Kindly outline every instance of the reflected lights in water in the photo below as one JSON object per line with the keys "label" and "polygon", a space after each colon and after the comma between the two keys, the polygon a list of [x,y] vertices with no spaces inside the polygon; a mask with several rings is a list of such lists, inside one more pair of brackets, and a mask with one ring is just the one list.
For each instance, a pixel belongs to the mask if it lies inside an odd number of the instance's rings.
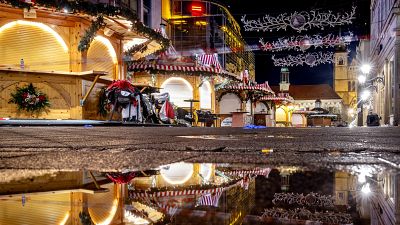
{"label": "reflected lights in water", "polygon": [[180,162],[182,163],[177,163],[171,164],[161,167],[160,172],[163,179],[170,184],[183,184],[187,182],[192,176],[194,171],[193,164]]}

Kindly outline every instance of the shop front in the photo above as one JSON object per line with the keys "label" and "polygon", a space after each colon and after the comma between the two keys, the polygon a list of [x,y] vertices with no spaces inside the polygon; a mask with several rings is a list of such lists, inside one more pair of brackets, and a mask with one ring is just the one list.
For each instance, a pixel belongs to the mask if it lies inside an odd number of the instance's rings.
{"label": "shop front", "polygon": [[[69,10],[63,10],[54,2],[54,8],[49,5],[21,3],[17,8],[11,6],[11,0],[9,5],[3,3],[0,7],[0,14],[5,15],[0,18],[0,67],[0,117],[17,118],[75,119],[100,119],[97,110],[98,95],[101,88],[108,85],[113,80],[124,78],[126,71],[123,59],[126,52],[125,48],[140,39],[148,40],[148,51],[140,52],[130,51],[132,58],[140,58],[156,50],[163,48],[163,37],[150,29],[143,31],[139,34],[138,25],[130,25],[135,13],[119,7],[102,4],[103,8],[93,3],[69,3]],[[30,84],[43,96],[47,96],[48,107],[36,110],[27,110],[23,103],[10,103],[11,96],[16,93],[17,88],[24,88]],[[34,105],[38,102],[33,101],[28,104]],[[99,11],[95,13],[91,8],[95,8]],[[23,100],[31,100],[25,96]],[[29,4],[30,10],[25,9]]]}

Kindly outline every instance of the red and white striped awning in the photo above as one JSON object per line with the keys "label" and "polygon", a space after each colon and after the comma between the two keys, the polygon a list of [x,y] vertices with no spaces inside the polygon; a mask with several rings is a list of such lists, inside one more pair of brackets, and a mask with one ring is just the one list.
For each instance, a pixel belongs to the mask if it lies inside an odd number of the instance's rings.
{"label": "red and white striped awning", "polygon": [[214,53],[216,54],[208,54],[200,55],[196,57],[198,62],[200,65],[214,68],[218,69],[222,69],[222,67],[218,60],[218,54]]}
{"label": "red and white striped awning", "polygon": [[129,65],[128,70],[132,71],[143,70],[152,69],[156,70],[173,71],[177,71],[192,72],[196,71],[203,72],[215,73],[219,74],[223,72],[221,69],[213,68],[205,66],[183,66],[173,65],[153,64],[134,64],[130,66]]}
{"label": "red and white striped awning", "polygon": [[270,87],[267,81],[266,83],[253,85],[247,85],[242,83],[237,85],[231,85],[224,87],[224,89],[233,90],[257,90],[267,92],[273,94],[275,94],[273,90]]}
{"label": "red and white striped awning", "polygon": [[250,175],[258,175],[268,177],[269,174],[271,170],[270,168],[255,168],[257,169],[247,170],[237,170],[224,172],[225,175],[234,176],[245,177],[243,176]]}
{"label": "red and white striped awning", "polygon": [[222,187],[220,187],[218,188],[207,189],[201,190],[190,190],[174,191],[170,191],[150,192],[139,192],[131,191],[130,190],[129,195],[131,198],[156,197],[169,197],[176,196],[191,195],[195,195],[220,192],[224,190],[226,188]]}
{"label": "red and white striped awning", "polygon": [[276,96],[264,96],[259,99],[259,101],[285,101],[290,103],[294,102],[294,99],[288,95],[284,96],[280,95]]}

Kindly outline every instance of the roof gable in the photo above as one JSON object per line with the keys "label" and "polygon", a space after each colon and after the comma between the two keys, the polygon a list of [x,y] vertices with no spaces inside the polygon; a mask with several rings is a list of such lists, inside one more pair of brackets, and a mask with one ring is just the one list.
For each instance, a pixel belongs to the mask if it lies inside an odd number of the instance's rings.
{"label": "roof gable", "polygon": [[[296,100],[301,100],[332,99],[341,99],[339,95],[334,91],[330,85],[326,84],[318,84],[314,85],[290,85],[289,90],[289,95],[293,97],[295,101]],[[279,87],[280,86],[271,86],[272,90],[278,93],[280,92]]]}

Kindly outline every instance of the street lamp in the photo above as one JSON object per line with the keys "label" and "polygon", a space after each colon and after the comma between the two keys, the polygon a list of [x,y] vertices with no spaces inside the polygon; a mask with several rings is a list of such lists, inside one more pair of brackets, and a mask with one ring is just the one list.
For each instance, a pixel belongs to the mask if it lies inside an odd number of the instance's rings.
{"label": "street lamp", "polygon": [[[365,83],[367,79],[367,75],[371,72],[372,67],[370,64],[366,63],[365,63],[361,65],[359,69],[360,69],[361,73],[358,77],[358,87],[357,94],[358,98],[357,109],[357,125],[359,126],[363,126],[363,101],[365,101],[370,96],[365,92],[364,91],[363,95],[361,93],[361,89],[363,88]],[[361,95],[362,95],[364,97],[361,97]]]}
{"label": "street lamp", "polygon": [[364,74],[369,74],[372,68],[370,64],[363,64],[360,68],[361,72]]}
{"label": "street lamp", "polygon": [[366,76],[362,74],[363,75],[360,75],[358,76],[358,80],[360,84],[364,84],[366,80]]}
{"label": "street lamp", "polygon": [[370,97],[371,93],[369,90],[362,90],[364,91],[360,94],[362,95],[360,96],[362,101],[365,101]]}

